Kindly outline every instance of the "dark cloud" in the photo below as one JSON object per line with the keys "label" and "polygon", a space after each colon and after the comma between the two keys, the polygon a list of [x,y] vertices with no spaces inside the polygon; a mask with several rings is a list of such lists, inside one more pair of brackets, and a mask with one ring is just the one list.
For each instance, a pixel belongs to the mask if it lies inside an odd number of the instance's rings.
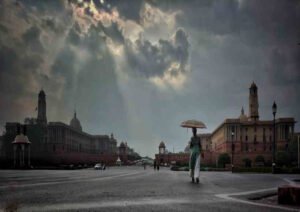
{"label": "dark cloud", "polygon": [[[26,10],[31,11],[38,11],[42,14],[43,13],[48,13],[50,14],[55,12],[62,11],[65,9],[64,5],[64,1],[58,0],[55,1],[51,0],[36,1],[34,0],[16,0],[16,3],[20,3],[26,7]],[[17,7],[17,4],[16,5]]]}
{"label": "dark cloud", "polygon": [[79,23],[75,23],[73,27],[69,30],[66,40],[68,42],[72,44],[76,45],[80,42],[81,38],[80,39],[81,30],[79,25],[77,24]]}
{"label": "dark cloud", "polygon": [[46,17],[42,19],[41,27],[46,30],[49,30],[54,32],[55,33],[61,33],[65,31],[65,29],[57,23],[59,21],[55,20],[57,19],[53,17],[49,18],[51,17]]}
{"label": "dark cloud", "polygon": [[103,24],[99,23],[98,26],[99,30],[103,32],[108,37],[112,39],[113,41],[114,42],[118,44],[124,44],[124,37],[122,31],[122,30],[118,25],[117,23],[113,22],[112,22],[110,26],[104,26]]}
{"label": "dark cloud", "polygon": [[[125,47],[126,55],[129,63],[132,70],[135,74],[148,77],[161,76],[170,69],[172,69],[171,73],[173,74],[178,72],[182,72],[182,73],[187,71],[187,64],[189,57],[189,43],[187,38],[187,34],[180,27],[175,33],[174,38],[168,40],[164,40],[160,39],[157,44],[153,44],[149,41],[145,40],[141,37],[133,43],[131,41],[127,41]],[[175,63],[176,68],[173,67]]]}
{"label": "dark cloud", "polygon": [[41,42],[40,41],[40,30],[37,26],[33,26],[29,28],[22,36],[23,42],[24,40],[24,44],[27,48],[31,48],[30,49],[29,51],[36,52],[40,53],[43,52],[43,46]]}
{"label": "dark cloud", "polygon": [[129,2],[120,0],[112,0],[110,1],[106,1],[106,7],[108,3],[109,4],[111,5],[111,8],[116,7],[120,14],[120,16],[124,17],[126,19],[133,20],[139,22],[140,16],[140,11],[144,4],[144,2],[139,0],[133,0]]}
{"label": "dark cloud", "polygon": [[16,52],[12,49],[5,46],[0,46],[0,73],[3,72],[9,72],[14,70],[15,62],[18,59],[17,56]]}
{"label": "dark cloud", "polygon": [[[174,144],[176,151],[184,148],[189,135],[179,129],[179,123],[185,119],[193,118],[202,120],[208,125],[208,131],[214,130],[225,118],[238,116],[243,105],[247,112],[248,86],[254,80],[259,88],[260,113],[262,118],[270,119],[272,115],[270,109],[272,103],[275,99],[279,106],[278,116],[292,116],[299,120],[300,52],[299,43],[300,33],[299,18],[300,10],[299,1],[254,1],[216,0],[192,1],[168,0],[126,1],[122,0],[100,1],[93,1],[100,12],[104,11],[111,15],[115,8],[121,18],[103,23],[92,20],[92,10],[86,9],[84,17],[76,16],[71,6],[62,1],[41,1],[25,0],[14,3],[5,0],[0,2],[0,123],[3,127],[6,121],[22,120],[25,116],[34,116],[37,92],[42,86],[47,93],[48,113],[48,120],[69,122],[75,107],[85,131],[98,133],[114,131],[117,137],[123,138],[143,152],[151,155],[158,150],[155,141],[165,140],[170,149]],[[154,77],[162,78],[166,73],[175,78],[184,75],[186,80],[181,89],[161,89],[147,79]],[[146,4],[150,4],[148,11],[155,13],[148,16],[146,22],[141,21]],[[125,50],[117,56],[113,54],[114,47]],[[83,3],[71,0],[70,4],[84,7]],[[139,38],[135,38],[138,32],[142,32]],[[93,0],[84,0],[87,4]],[[128,64],[123,65],[123,58]]]}

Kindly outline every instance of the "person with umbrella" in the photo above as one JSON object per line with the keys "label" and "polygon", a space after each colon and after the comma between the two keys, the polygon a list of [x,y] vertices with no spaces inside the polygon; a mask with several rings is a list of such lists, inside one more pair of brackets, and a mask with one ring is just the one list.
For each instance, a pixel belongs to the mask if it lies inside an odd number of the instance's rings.
{"label": "person with umbrella", "polygon": [[[206,127],[202,122],[194,120],[189,120],[184,122],[180,125],[183,127],[190,128],[192,128],[193,134],[192,138],[191,136],[190,147],[190,159],[189,164],[190,176],[192,179],[193,184],[196,180],[197,183],[199,183],[200,166],[200,154],[202,149],[201,146],[201,141],[199,137],[197,135],[197,128],[206,128]],[[201,154],[202,158],[203,156],[203,154]]]}

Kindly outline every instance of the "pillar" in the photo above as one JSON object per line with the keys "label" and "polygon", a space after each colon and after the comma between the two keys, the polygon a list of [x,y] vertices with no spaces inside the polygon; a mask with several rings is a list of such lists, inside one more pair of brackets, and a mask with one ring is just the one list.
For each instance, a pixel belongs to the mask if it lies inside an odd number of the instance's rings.
{"label": "pillar", "polygon": [[30,145],[28,145],[28,165],[30,168]]}
{"label": "pillar", "polygon": [[19,150],[19,165],[22,166],[22,151],[20,147]]}
{"label": "pillar", "polygon": [[21,146],[22,160],[21,166],[24,166],[25,164],[25,146],[23,143]]}
{"label": "pillar", "polygon": [[13,151],[14,163],[14,167],[16,167],[16,151],[17,147],[14,143],[13,147]]}

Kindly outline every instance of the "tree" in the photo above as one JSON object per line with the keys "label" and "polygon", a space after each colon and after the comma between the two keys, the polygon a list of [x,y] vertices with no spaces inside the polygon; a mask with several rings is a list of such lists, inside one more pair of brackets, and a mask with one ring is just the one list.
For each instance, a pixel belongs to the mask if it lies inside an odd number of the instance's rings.
{"label": "tree", "polygon": [[276,165],[281,166],[286,166],[290,165],[290,158],[289,154],[285,151],[278,151],[276,154]]}
{"label": "tree", "polygon": [[245,167],[251,167],[251,165],[252,161],[248,158],[244,158],[243,160]]}
{"label": "tree", "polygon": [[293,164],[296,165],[298,160],[298,152],[297,154],[298,148],[298,143],[297,138],[298,140],[297,136],[294,136],[293,139],[291,139],[288,145],[288,146],[287,150],[290,157],[290,161],[292,165]]}
{"label": "tree", "polygon": [[226,153],[223,153],[219,155],[218,160],[218,166],[224,168],[226,164],[230,164],[231,162],[230,156]]}

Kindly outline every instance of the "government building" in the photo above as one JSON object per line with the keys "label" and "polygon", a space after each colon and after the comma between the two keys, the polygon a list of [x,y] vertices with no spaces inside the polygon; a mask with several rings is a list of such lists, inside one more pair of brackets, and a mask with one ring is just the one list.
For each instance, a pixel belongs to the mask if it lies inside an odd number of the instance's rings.
{"label": "government building", "polygon": [[[15,166],[19,161],[23,161],[20,165],[29,165],[29,158],[32,165],[51,165],[72,164],[76,165],[93,164],[97,162],[100,162],[108,164],[115,164],[118,157],[117,141],[112,134],[110,135],[92,135],[83,131],[81,124],[75,111],[69,125],[61,122],[47,122],[46,109],[46,94],[42,89],[38,96],[38,113],[37,118],[26,118],[24,124],[12,122],[7,122],[5,128],[6,130],[4,134],[1,138],[1,152],[0,156],[1,162],[1,166],[10,166],[13,162],[14,159]],[[26,135],[29,141],[30,149],[26,155],[23,148],[23,153],[16,154],[13,144],[19,143],[14,140],[18,134]],[[122,151],[122,157],[126,158],[126,152]],[[22,164],[25,160],[27,164]]]}
{"label": "government building", "polygon": [[[259,116],[259,112],[258,89],[254,81],[249,88],[249,111],[246,115],[243,107],[238,118],[226,118],[211,134],[199,134],[201,141],[204,154],[204,159],[202,159],[202,164],[207,165],[217,165],[219,155],[226,152],[233,160],[233,166],[245,166],[245,159],[250,160],[253,165],[257,156],[262,156],[267,164],[272,164],[272,154],[274,130],[275,130],[275,151],[287,151],[290,143],[295,135],[294,130],[295,120],[291,117],[285,117],[275,118],[275,124],[273,120],[260,120]],[[164,151],[160,151],[155,157],[161,162],[166,161],[170,162],[171,161],[166,159],[169,158]],[[171,160],[183,162],[181,160],[177,159],[174,154]],[[188,156],[185,156],[186,160],[188,161]]]}

